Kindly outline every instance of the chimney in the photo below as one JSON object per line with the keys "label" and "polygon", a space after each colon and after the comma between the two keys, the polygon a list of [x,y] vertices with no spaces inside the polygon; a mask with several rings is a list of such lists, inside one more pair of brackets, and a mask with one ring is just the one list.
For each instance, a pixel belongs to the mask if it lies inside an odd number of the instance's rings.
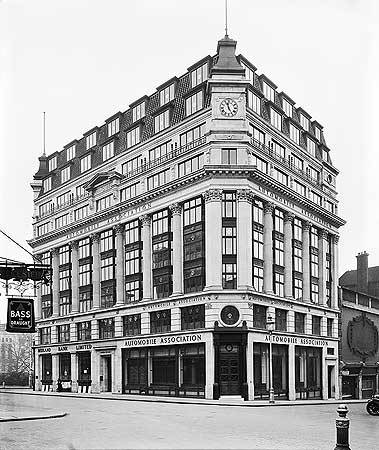
{"label": "chimney", "polygon": [[363,293],[368,293],[368,258],[369,254],[365,251],[360,253],[356,256],[357,260],[357,291]]}

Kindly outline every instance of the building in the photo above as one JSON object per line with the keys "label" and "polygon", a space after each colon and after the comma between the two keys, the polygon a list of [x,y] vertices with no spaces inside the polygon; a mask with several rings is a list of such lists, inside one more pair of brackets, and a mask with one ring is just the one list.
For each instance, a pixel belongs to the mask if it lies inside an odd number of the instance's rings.
{"label": "building", "polygon": [[[30,243],[43,262],[51,262],[53,269],[53,287],[43,287],[37,300],[39,340],[35,348],[37,389],[58,389],[216,398],[225,395],[238,395],[246,399],[266,399],[272,386],[275,397],[289,399],[338,397],[338,327],[337,266],[338,228],[345,223],[337,214],[336,169],[332,164],[322,126],[263,74],[242,55],[235,56],[236,42],[226,36],[218,42],[217,55],[208,56],[193,64],[184,75],[167,80],[153,94],[134,101],[125,112],[119,112],[67,145],[61,151],[39,158],[39,169],[32,184],[35,198],[34,236]],[[270,384],[270,360],[274,377]]]}
{"label": "building", "polygon": [[345,272],[340,278],[341,339],[341,356],[340,371],[342,391],[342,395],[347,398],[369,398],[374,394],[379,392],[379,362],[378,339],[379,317],[379,296],[375,295],[379,284],[379,274],[378,267],[368,267],[368,255],[365,251],[357,255],[357,270]]}
{"label": "building", "polygon": [[12,346],[17,336],[11,334],[6,331],[6,324],[0,324],[0,373],[3,374],[8,373],[12,371],[12,365],[11,361],[12,357]]}

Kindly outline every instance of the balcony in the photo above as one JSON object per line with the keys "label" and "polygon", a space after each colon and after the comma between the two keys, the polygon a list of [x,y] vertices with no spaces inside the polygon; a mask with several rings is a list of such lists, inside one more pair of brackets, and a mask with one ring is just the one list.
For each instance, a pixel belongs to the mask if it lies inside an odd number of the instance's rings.
{"label": "balcony", "polygon": [[299,168],[295,165],[288,159],[284,158],[277,154],[270,148],[259,141],[251,137],[251,142],[255,148],[259,150],[263,153],[270,156],[270,157],[278,162],[282,165],[294,172],[299,176],[310,183],[321,189],[321,185],[320,181],[313,178],[306,172]]}

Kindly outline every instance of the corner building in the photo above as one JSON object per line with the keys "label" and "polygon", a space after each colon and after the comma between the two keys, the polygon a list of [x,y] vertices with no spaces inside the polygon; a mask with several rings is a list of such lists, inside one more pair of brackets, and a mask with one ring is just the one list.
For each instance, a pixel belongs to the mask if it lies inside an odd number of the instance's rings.
{"label": "corner building", "polygon": [[[53,265],[53,285],[43,287],[37,300],[38,340],[34,349],[37,389],[127,393],[147,395],[195,396],[215,399],[228,394],[250,399],[267,399],[269,394],[270,338],[272,343],[273,388],[276,398],[300,399],[338,397],[338,328],[337,279],[338,229],[345,222],[338,217],[335,183],[338,172],[332,164],[321,125],[262,74],[243,56],[235,54],[236,42],[227,36],[218,42],[217,55],[203,58],[182,76],[169,79],[151,95],[143,97],[65,147],[62,151],[41,157],[32,185],[35,197],[34,236],[30,242],[40,259]],[[274,330],[268,330],[268,320],[274,322]]]}

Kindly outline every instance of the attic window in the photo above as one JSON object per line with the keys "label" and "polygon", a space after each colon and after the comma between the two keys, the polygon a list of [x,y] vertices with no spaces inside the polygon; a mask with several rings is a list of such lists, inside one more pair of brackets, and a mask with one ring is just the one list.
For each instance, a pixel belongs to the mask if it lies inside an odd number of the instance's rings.
{"label": "attic window", "polygon": [[159,92],[160,100],[160,104],[161,106],[169,102],[174,99],[174,83],[171,84]]}
{"label": "attic window", "polygon": [[200,84],[208,78],[208,64],[206,63],[191,72],[191,86],[194,87]]}
{"label": "attic window", "polygon": [[116,118],[107,124],[108,132],[108,137],[109,137],[119,132],[119,118]]}
{"label": "attic window", "polygon": [[245,68],[245,77],[246,79],[251,81],[251,84],[254,84],[254,71],[249,68],[245,63],[241,61],[241,65]]}
{"label": "attic window", "polygon": [[46,192],[50,191],[52,187],[52,181],[51,177],[49,177],[43,180],[43,191]]}
{"label": "attic window", "polygon": [[132,108],[132,121],[135,122],[145,116],[145,102],[143,102]]}
{"label": "attic window", "polygon": [[89,149],[96,145],[96,132],[93,132],[93,133],[86,137],[86,149]]}
{"label": "attic window", "polygon": [[288,117],[292,117],[292,113],[293,109],[292,105],[285,99],[283,99],[283,109],[285,113]]}
{"label": "attic window", "polygon": [[56,169],[57,167],[57,157],[55,156],[50,159],[49,158],[48,165],[49,171],[52,171]]}
{"label": "attic window", "polygon": [[73,145],[66,149],[66,160],[68,161],[72,160],[75,156],[75,153],[76,147],[77,146]]}
{"label": "attic window", "polygon": [[275,90],[264,81],[263,82],[263,93],[265,97],[269,100],[273,102],[275,101]]}
{"label": "attic window", "polygon": [[316,125],[315,127],[315,135],[318,140],[321,141],[321,132],[320,127],[319,129]]}
{"label": "attic window", "polygon": [[303,128],[307,131],[309,131],[309,119],[302,114],[300,114],[300,123]]}

